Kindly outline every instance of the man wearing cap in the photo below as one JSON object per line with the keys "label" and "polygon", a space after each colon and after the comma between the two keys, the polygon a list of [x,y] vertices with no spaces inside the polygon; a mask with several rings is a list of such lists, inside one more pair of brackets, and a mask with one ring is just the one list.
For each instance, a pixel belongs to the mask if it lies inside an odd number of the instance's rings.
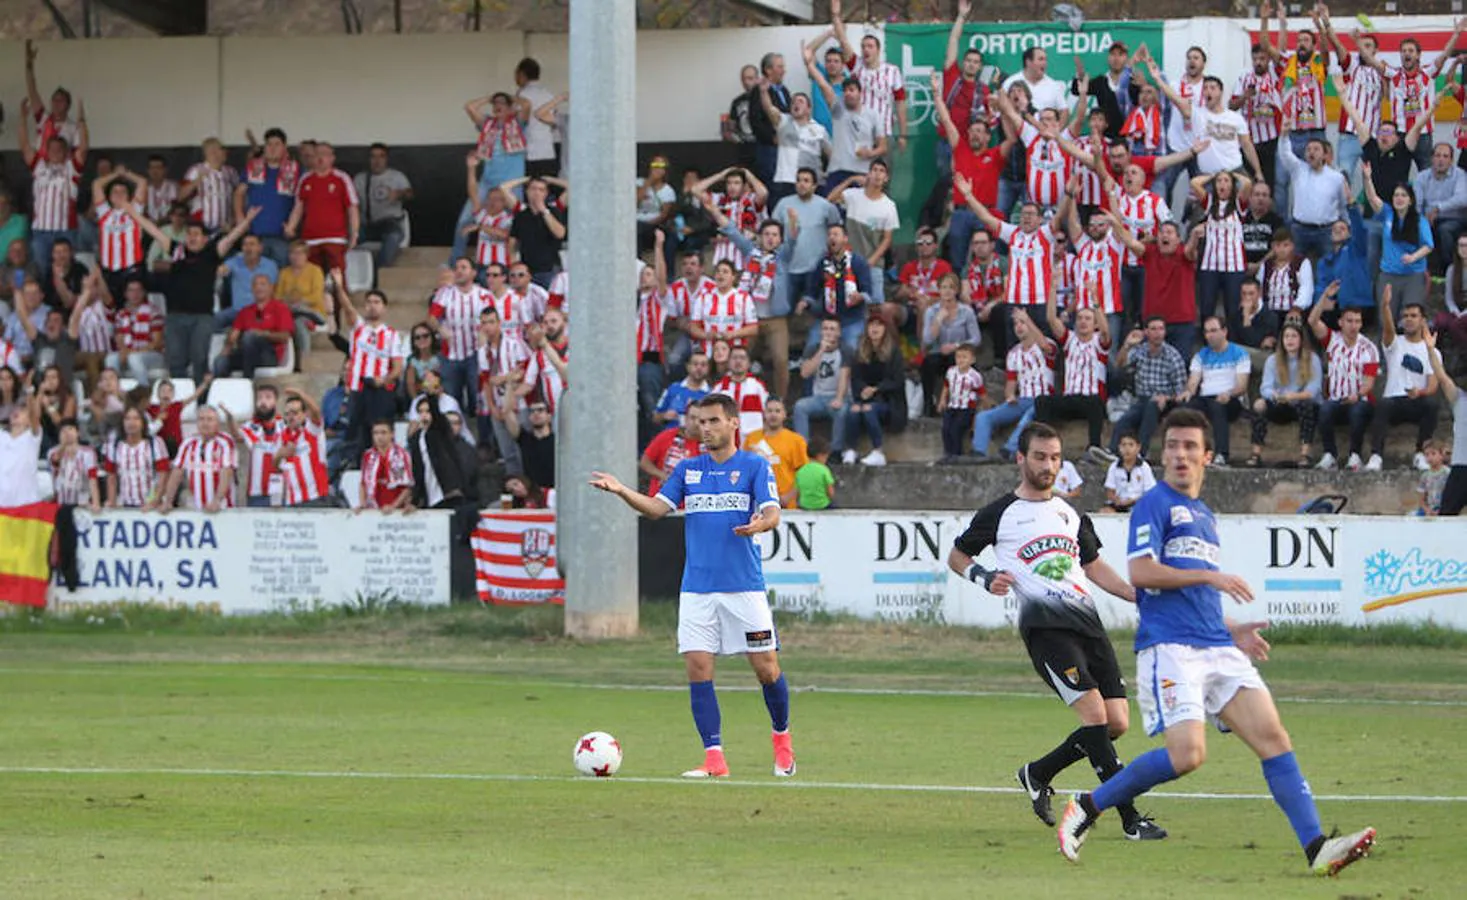
{"label": "man wearing cap", "polygon": [[[1107,57],[1107,71],[1089,78],[1086,94],[1095,101],[1096,107],[1105,114],[1107,122],[1106,134],[1119,135],[1122,131],[1125,120],[1139,96],[1139,85],[1133,82],[1128,48],[1124,43],[1117,41],[1110,46]],[[1084,77],[1084,69],[1077,66],[1077,73],[1070,85],[1070,90],[1078,96],[1081,92],[1081,82]]]}
{"label": "man wearing cap", "polygon": [[667,182],[668,159],[658,154],[651,159],[646,178],[638,179],[636,185],[638,244],[639,253],[648,251],[654,244],[655,232],[669,222],[675,213],[677,194]]}

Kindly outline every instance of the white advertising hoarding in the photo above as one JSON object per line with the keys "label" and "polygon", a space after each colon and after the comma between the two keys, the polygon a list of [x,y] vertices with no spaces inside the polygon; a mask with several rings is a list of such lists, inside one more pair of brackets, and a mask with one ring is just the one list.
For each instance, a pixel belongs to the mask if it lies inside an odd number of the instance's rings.
{"label": "white advertising hoarding", "polygon": [[[1331,622],[1360,625],[1392,621],[1427,621],[1467,629],[1467,549],[1459,520],[1398,517],[1221,516],[1218,523],[1224,571],[1243,576],[1255,590],[1256,602],[1244,605],[1225,599],[1225,613],[1243,620],[1279,622]],[[787,513],[776,531],[762,536],[765,577],[780,609],[846,612],[865,618],[919,619],[965,625],[997,626],[1016,623],[1017,606],[1013,598],[996,598],[947,569],[948,552],[972,516],[947,512],[831,512],[815,514]],[[1100,515],[1092,517],[1103,545],[1101,557],[1124,576],[1126,569],[1126,516]],[[1113,628],[1135,625],[1135,607],[1096,590],[1102,618]],[[991,549],[979,560],[994,565]]]}
{"label": "white advertising hoarding", "polygon": [[69,593],[57,578],[51,592],[52,608],[119,601],[173,603],[214,608],[229,614],[285,609],[298,604],[349,602],[373,597],[426,605],[448,605],[451,596],[449,558],[450,514],[425,511],[409,515],[317,510],[237,510],[211,515],[183,511],[166,514],[108,510],[96,515],[77,510],[79,589]]}

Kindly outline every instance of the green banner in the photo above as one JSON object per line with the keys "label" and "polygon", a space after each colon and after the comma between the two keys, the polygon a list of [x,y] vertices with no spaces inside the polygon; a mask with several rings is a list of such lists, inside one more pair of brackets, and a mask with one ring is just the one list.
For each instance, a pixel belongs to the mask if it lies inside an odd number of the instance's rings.
{"label": "green banner", "polygon": [[[959,58],[970,46],[984,53],[985,70],[980,79],[991,82],[996,70],[1005,77],[1022,69],[1022,53],[1031,46],[1047,51],[1049,76],[1067,82],[1074,76],[1077,55],[1090,75],[1105,71],[1107,51],[1115,41],[1121,41],[1134,51],[1144,42],[1159,65],[1164,65],[1162,21],[1128,21],[1124,22],[1085,22],[1077,32],[1066,23],[972,23],[965,25],[960,43]],[[951,24],[912,25],[892,24],[885,26],[887,60],[901,68],[906,82],[910,136],[906,152],[894,154],[890,195],[902,212],[902,227],[897,242],[912,241],[919,213],[936,179],[935,163],[936,127],[930,79],[933,72],[942,69]]]}

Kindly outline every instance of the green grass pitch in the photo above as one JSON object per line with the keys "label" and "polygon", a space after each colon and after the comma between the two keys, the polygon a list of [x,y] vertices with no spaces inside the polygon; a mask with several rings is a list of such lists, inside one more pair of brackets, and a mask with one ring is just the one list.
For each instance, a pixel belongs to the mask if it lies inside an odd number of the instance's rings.
{"label": "green grass pitch", "polygon": [[[675,776],[701,759],[665,609],[649,609],[643,639],[591,647],[554,638],[554,612],[461,611],[255,623],[121,621],[0,624],[0,847],[0,898],[834,897],[1461,897],[1467,791],[1467,655],[1459,648],[1280,645],[1265,668],[1328,826],[1379,828],[1377,851],[1333,881],[1310,877],[1284,817],[1268,799],[1256,760],[1238,740],[1212,737],[1208,765],[1170,790],[1241,797],[1144,797],[1140,805],[1172,832],[1165,843],[1127,843],[1113,815],[1103,819],[1077,865],[1067,864],[1012,782],[1016,765],[1045,751],[1073,727],[1073,717],[1039,686],[1015,637],[960,629],[845,623],[790,623],[784,634],[800,774],[790,782],[772,778],[767,716],[743,660],[726,660],[719,677],[731,782],[682,783]],[[576,737],[595,728],[613,732],[626,748],[621,775],[610,781],[576,778],[569,759]],[[1151,745],[1135,724],[1118,748],[1126,759]],[[1082,763],[1061,784],[1081,788],[1094,780]]]}

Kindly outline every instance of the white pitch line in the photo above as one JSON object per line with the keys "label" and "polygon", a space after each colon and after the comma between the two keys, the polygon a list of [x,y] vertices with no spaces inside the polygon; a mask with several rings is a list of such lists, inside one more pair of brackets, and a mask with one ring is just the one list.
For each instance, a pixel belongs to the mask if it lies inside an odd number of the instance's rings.
{"label": "white pitch line", "polygon": [[[514,679],[513,684],[530,687],[639,692],[685,692],[687,685],[567,682],[547,680],[522,680],[507,672],[445,669],[429,671],[419,675],[381,675],[361,673],[283,673],[236,671],[214,673],[190,672],[188,678],[245,678],[269,680],[418,684],[436,683],[449,676]],[[955,689],[826,687],[817,684],[791,685],[791,692],[860,696],[1041,699],[1050,700],[1055,696],[1049,692]],[[170,670],[169,666],[244,666],[261,664],[252,662],[165,662],[158,668],[134,668],[126,664],[100,663],[96,669],[0,667],[0,675],[43,675],[92,678],[102,669],[126,670],[129,677],[178,678],[180,673]],[[1427,700],[1277,696],[1275,700],[1282,703],[1313,705],[1332,705],[1467,708],[1467,700]],[[749,685],[719,685],[719,692],[754,692],[760,688]]]}
{"label": "white pitch line", "polygon": [[[85,776],[155,776],[329,780],[379,780],[523,783],[616,782],[636,784],[691,786],[711,782],[686,778],[618,776],[610,779],[504,773],[453,773],[364,771],[258,770],[218,768],[141,768],[0,766],[0,774],[72,775]],[[787,780],[767,781],[717,779],[712,782],[730,787],[790,790],[873,791],[970,794],[1023,794],[1022,788],[971,785],[897,784]],[[1315,800],[1328,802],[1437,803],[1467,803],[1467,795],[1316,795]],[[1264,793],[1237,793],[1160,791],[1147,793],[1149,797],[1194,800],[1250,801],[1273,800],[1272,795]]]}

